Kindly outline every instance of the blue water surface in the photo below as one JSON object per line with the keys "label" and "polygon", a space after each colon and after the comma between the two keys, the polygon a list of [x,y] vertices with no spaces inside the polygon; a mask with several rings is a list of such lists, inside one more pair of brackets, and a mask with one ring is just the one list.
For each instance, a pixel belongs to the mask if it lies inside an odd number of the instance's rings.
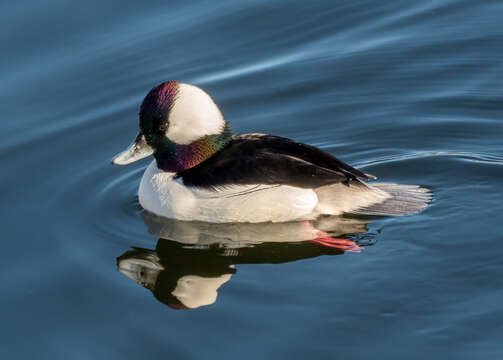
{"label": "blue water surface", "polygon": [[[99,1],[71,2],[55,0],[4,2],[0,5],[0,110],[3,119],[0,131],[2,245],[0,315],[0,358],[5,359],[452,359],[503,359],[503,268],[502,264],[503,112],[503,4],[499,1],[250,1]],[[434,202],[421,214],[397,218],[366,218],[320,219],[333,236],[346,235],[366,248],[360,253],[343,252],[296,240],[293,225],[237,226],[222,227],[166,221],[144,214],[137,201],[137,188],[148,159],[127,167],[112,167],[109,160],[132,140],[138,129],[138,107],[147,90],[167,79],[196,84],[210,92],[236,133],[261,132],[289,137],[319,147],[385,181],[426,186],[434,192]],[[209,298],[189,306],[172,294],[181,280],[205,284]]]}

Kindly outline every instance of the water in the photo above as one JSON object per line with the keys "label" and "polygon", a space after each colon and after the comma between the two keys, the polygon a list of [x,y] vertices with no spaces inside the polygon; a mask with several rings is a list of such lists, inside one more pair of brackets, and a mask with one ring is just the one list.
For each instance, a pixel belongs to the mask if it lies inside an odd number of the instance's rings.
{"label": "water", "polygon": [[[61,1],[4,3],[1,7],[0,107],[3,118],[0,143],[3,239],[0,347],[1,358],[74,359],[202,359],[210,358],[371,359],[500,359],[503,355],[501,336],[503,329],[503,284],[501,218],[503,161],[501,3],[496,1],[361,1],[288,2],[272,1],[148,3],[118,1],[71,4]],[[137,203],[136,190],[147,161],[123,168],[110,166],[110,160],[136,134],[138,105],[150,87],[170,78],[196,84],[211,92],[236,132],[264,132],[285,136],[320,147],[386,181],[419,184],[434,190],[434,203],[421,214],[400,218],[346,218],[343,222],[323,224],[335,235],[344,234],[366,246],[362,253],[346,253],[298,241],[295,227],[223,227],[167,222],[144,215]],[[207,288],[204,301],[192,302],[193,310],[182,310],[171,292],[180,278]],[[133,266],[119,272],[121,263]]]}

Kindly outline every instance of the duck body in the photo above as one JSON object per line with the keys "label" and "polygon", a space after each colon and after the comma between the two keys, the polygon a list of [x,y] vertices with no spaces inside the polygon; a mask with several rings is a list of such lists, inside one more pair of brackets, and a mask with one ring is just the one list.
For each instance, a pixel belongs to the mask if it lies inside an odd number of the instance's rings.
{"label": "duck body", "polygon": [[281,137],[263,134],[232,135],[230,128],[213,100],[202,90],[194,86],[175,82],[166,82],[151,90],[143,102],[140,112],[140,132],[129,148],[114,159],[114,163],[124,165],[152,154],[156,158],[144,172],[139,188],[139,201],[142,207],[156,215],[182,220],[222,223],[235,222],[281,222],[297,220],[310,220],[322,215],[339,215],[346,212],[379,215],[402,215],[414,213],[424,208],[432,198],[429,190],[416,186],[389,184],[369,184],[363,181],[376,178],[360,171],[318,148]]}
{"label": "duck body", "polygon": [[159,169],[154,160],[148,167],[143,175],[138,192],[140,205],[145,209],[157,215],[169,218],[188,221],[199,221],[219,223],[226,222],[279,222],[311,218],[310,215],[316,206],[318,200],[314,191],[309,189],[304,189],[288,186],[237,185],[215,190],[184,185],[182,179],[176,177],[175,173],[167,173]]}

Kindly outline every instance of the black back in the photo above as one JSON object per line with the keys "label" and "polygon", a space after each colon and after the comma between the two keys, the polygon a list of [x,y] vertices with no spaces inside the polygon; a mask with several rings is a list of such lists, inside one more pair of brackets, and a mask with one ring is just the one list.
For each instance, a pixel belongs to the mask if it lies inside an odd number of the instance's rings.
{"label": "black back", "polygon": [[313,188],[336,183],[343,183],[349,185],[349,182],[358,178],[371,178],[371,176],[351,167],[330,154],[315,147],[277,136],[257,134],[244,134],[233,137],[231,141],[226,147],[196,166],[177,174],[177,178],[181,178],[186,186],[191,186],[214,189],[235,184],[244,185],[260,184],[275,185],[288,185],[303,188]]}

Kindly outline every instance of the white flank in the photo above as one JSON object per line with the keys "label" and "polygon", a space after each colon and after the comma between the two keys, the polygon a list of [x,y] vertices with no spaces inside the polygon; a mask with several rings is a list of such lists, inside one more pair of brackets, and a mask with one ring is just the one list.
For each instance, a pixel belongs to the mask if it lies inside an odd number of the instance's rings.
{"label": "white flank", "polygon": [[318,203],[318,197],[312,189],[303,189],[289,186],[243,185],[235,185],[216,191],[212,191],[184,186],[180,180],[173,179],[174,174],[165,172],[157,168],[154,160],[146,170],[141,181],[139,189],[139,201],[142,207],[157,215],[180,220],[214,222],[218,223],[231,222],[280,222],[312,218],[311,214]]}
{"label": "white flank", "polygon": [[362,183],[357,185],[358,184],[352,183],[349,187],[341,183],[324,186],[315,190],[319,200],[318,206],[316,208],[317,214],[338,215],[350,212],[371,205],[382,202],[391,197],[391,195],[381,190],[370,187]]}

